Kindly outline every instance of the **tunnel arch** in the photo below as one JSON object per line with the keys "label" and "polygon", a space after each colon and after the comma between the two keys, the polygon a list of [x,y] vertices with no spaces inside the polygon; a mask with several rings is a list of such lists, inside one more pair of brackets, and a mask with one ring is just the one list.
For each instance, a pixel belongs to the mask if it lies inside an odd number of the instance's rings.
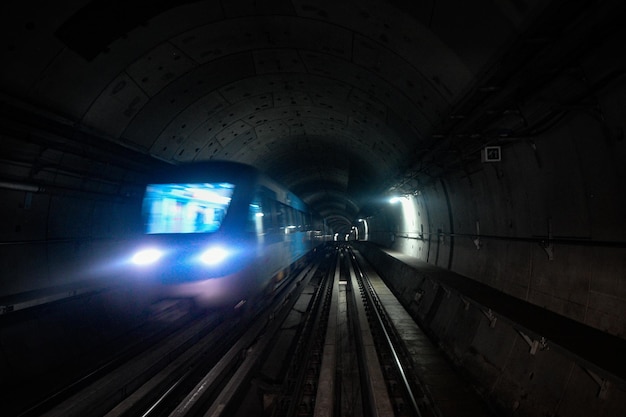
{"label": "tunnel arch", "polygon": [[[496,290],[618,338],[626,339],[626,298],[624,252],[626,246],[624,138],[625,66],[622,51],[624,5],[617,1],[430,1],[220,1],[106,2],[102,1],[46,2],[28,0],[1,5],[0,17],[5,49],[0,75],[0,214],[5,221],[0,228],[0,262],[3,269],[3,296],[66,283],[112,246],[111,240],[128,235],[141,193],[140,184],[167,166],[210,160],[233,160],[253,165],[290,189],[322,216],[335,233],[345,237],[363,219],[368,221],[367,239],[380,247],[460,274]],[[411,215],[385,201],[394,194],[409,196],[413,206]],[[471,353],[460,359],[477,359],[480,371],[495,372]],[[487,160],[486,146],[498,148],[498,160]],[[107,15],[101,22],[95,10]]]}

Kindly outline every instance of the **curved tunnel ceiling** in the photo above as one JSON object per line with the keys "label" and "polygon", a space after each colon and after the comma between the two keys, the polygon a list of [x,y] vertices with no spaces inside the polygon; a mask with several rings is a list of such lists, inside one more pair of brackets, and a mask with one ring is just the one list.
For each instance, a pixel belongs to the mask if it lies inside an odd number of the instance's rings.
{"label": "curved tunnel ceiling", "polygon": [[422,6],[400,1],[370,1],[348,2],[326,1],[211,1],[197,2],[133,0],[124,2],[99,1],[21,2],[2,15],[9,57],[1,68],[2,89],[16,99],[52,111],[101,137],[174,164],[223,158],[255,165],[288,187],[326,218],[335,231],[345,232],[371,196],[381,193],[439,140],[434,132],[495,62],[503,48],[512,42],[538,11],[537,1],[481,2],[423,2]]}

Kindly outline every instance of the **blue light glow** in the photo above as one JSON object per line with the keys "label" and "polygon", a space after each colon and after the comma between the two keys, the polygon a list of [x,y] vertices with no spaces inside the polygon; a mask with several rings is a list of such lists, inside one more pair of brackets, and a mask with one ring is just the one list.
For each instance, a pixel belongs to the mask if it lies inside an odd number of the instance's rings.
{"label": "blue light glow", "polygon": [[132,262],[137,265],[147,265],[152,264],[158,261],[162,256],[163,252],[157,249],[152,248],[148,249],[145,249],[138,252],[132,257]]}
{"label": "blue light glow", "polygon": [[229,251],[222,247],[216,246],[210,248],[203,253],[200,258],[202,262],[208,265],[216,265],[221,263],[230,255]]}

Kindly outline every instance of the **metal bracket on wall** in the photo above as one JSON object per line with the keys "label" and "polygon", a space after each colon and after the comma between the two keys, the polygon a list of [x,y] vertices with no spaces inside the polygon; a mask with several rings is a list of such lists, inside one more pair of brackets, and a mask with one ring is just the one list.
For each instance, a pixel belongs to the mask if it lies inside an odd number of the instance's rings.
{"label": "metal bracket on wall", "polygon": [[443,224],[439,230],[438,228],[438,236],[440,246],[445,244],[445,235],[443,231]]}
{"label": "metal bracket on wall", "polygon": [[490,327],[493,328],[494,328],[497,320],[497,318],[490,308],[487,310],[482,310],[483,314],[487,317],[490,323]]}
{"label": "metal bracket on wall", "polygon": [[526,334],[520,330],[516,330],[520,335],[527,343],[530,347],[530,354],[535,356],[537,349],[544,350],[549,350],[549,347],[545,338],[546,337],[542,337],[538,340],[536,339],[532,339]]}
{"label": "metal bracket on wall", "polygon": [[611,383],[606,379],[601,378],[599,375],[589,369],[583,368],[590,376],[599,386],[599,390],[597,394],[598,398],[603,399],[607,399],[608,391],[610,387]]}
{"label": "metal bracket on wall", "polygon": [[541,246],[547,254],[550,261],[554,259],[553,247],[552,238],[553,238],[552,233],[552,222],[550,218],[548,218],[548,236],[547,240],[542,240],[540,243]]}
{"label": "metal bracket on wall", "polygon": [[475,245],[477,250],[480,250],[482,243],[480,239],[480,227],[478,219],[476,222],[476,237],[473,241],[473,242]]}

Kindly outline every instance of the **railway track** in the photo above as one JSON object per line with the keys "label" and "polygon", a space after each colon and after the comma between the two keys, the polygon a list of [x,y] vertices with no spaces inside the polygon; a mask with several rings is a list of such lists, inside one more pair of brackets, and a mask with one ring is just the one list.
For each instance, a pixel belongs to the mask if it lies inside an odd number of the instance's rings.
{"label": "railway track", "polygon": [[346,245],[322,250],[309,264],[289,277],[266,306],[233,316],[204,315],[199,317],[134,358],[102,376],[39,415],[50,416],[104,416],[108,417],[147,416],[273,416],[440,416],[439,412],[415,374],[410,358],[361,266],[357,255]]}
{"label": "railway track", "polygon": [[329,297],[323,349],[312,350],[308,364],[307,374],[312,376],[305,381],[303,393],[297,401],[299,405],[296,413],[293,407],[285,413],[274,413],[275,416],[350,416],[354,415],[371,416],[440,416],[439,412],[414,372],[410,357],[390,320],[386,316],[385,310],[361,265],[362,260],[358,259],[350,247],[346,246],[338,249],[338,256],[328,297]]}

